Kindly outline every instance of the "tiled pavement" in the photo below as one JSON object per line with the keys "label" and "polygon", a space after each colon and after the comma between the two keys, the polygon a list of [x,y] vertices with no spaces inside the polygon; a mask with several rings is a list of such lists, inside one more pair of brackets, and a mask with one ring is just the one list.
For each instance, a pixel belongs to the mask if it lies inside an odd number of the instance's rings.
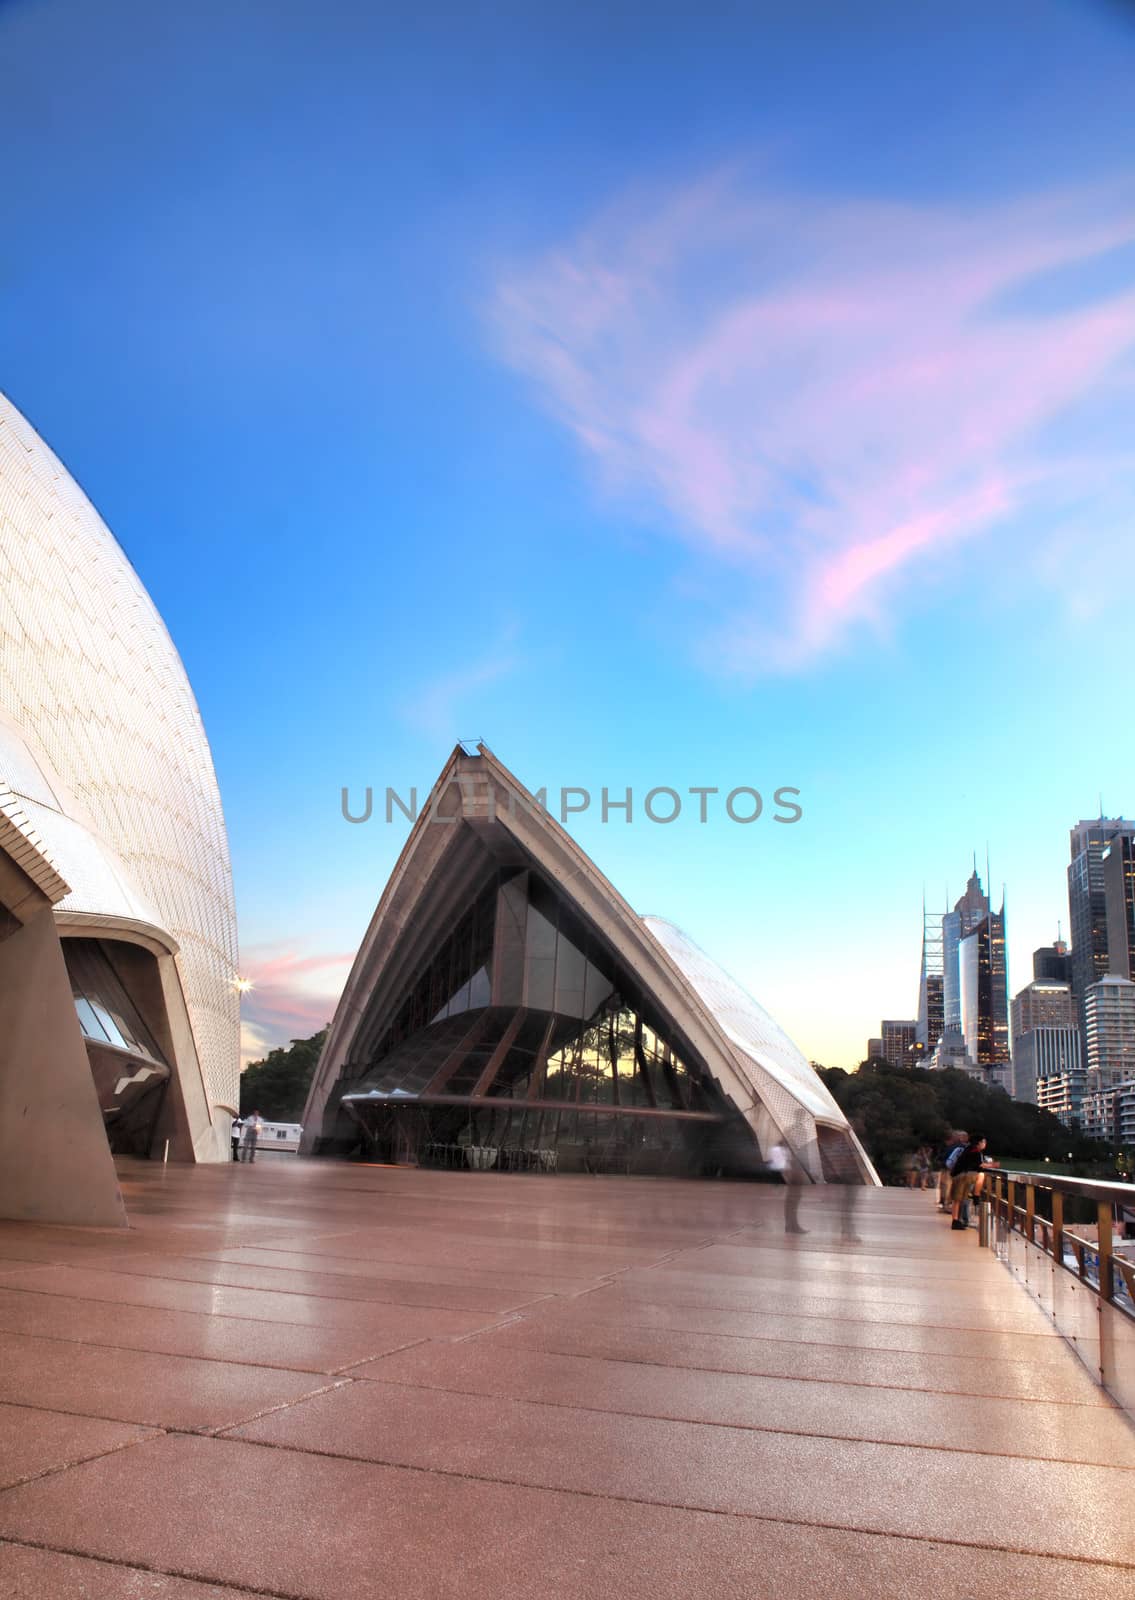
{"label": "tiled pavement", "polygon": [[864,1191],[855,1221],[861,1244],[839,1243],[834,1204],[819,1190],[804,1199],[805,1237],[785,1236],[776,1189],[713,1183],[435,1173],[265,1159],[251,1168],[121,1168],[132,1227],[121,1235],[0,1223],[0,1600],[233,1600],[242,1593],[319,1600],[403,1599],[656,1600],[726,1596],[889,1600],[945,1591],[955,1600],[1135,1600],[1135,1432],[974,1233],[952,1234],[923,1193]]}

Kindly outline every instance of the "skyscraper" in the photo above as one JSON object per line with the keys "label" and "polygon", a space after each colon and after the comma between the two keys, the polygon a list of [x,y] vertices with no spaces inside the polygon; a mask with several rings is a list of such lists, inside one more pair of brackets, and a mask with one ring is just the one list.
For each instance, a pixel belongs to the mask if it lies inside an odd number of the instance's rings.
{"label": "skyscraper", "polygon": [[1120,832],[1102,849],[1101,858],[1105,908],[1105,920],[1109,970],[1112,975],[1135,980],[1135,836]]}
{"label": "skyscraper", "polygon": [[[1022,1078],[1030,1074],[1035,1084],[1035,1101],[1042,1108],[1050,1111],[1069,1127],[1080,1125],[1085,1082],[1078,1029],[1072,1028],[1047,1028],[1041,1027],[1024,1037],[1021,1062],[1014,1064],[1014,1072]],[[1021,1093],[1015,1097],[1023,1100],[1028,1095]]]}
{"label": "skyscraper", "polygon": [[1011,1010],[1011,1032],[1013,1041],[1039,1027],[1068,1027],[1076,1025],[1071,989],[1068,983],[1048,982],[1035,979],[1013,998]]}
{"label": "skyscraper", "polygon": [[1005,906],[999,913],[987,912],[974,929],[961,939],[958,949],[959,987],[962,1032],[969,1054],[988,1074],[991,1081],[1008,1088],[1010,1057],[1007,971],[1005,945]]}
{"label": "skyscraper", "polygon": [[928,1052],[933,1051],[942,1034],[944,1025],[943,998],[943,917],[941,913],[928,913],[923,903],[923,939],[916,1035],[916,1040]]}
{"label": "skyscraper", "polygon": [[980,880],[975,867],[964,893],[955,904],[953,911],[942,916],[943,983],[943,1024],[945,1028],[955,1028],[963,1031],[959,956],[961,941],[974,931],[989,912],[989,900],[982,891]]}
{"label": "skyscraper", "polygon": [[[1070,831],[1071,860],[1068,870],[1068,888],[1071,938],[1072,980],[1081,1031],[1086,1028],[1085,999],[1089,987],[1109,972],[1108,919],[1104,853],[1115,839],[1135,839],[1135,824],[1122,818],[1101,818],[1081,821]],[[1122,869],[1116,862],[1109,877]]]}
{"label": "skyscraper", "polygon": [[910,1066],[915,1064],[914,1049],[917,1038],[917,1023],[912,1019],[883,1019],[881,1023],[881,1038],[884,1059],[892,1066]]}
{"label": "skyscraper", "polygon": [[1066,943],[1058,938],[1053,945],[1039,948],[1033,952],[1033,978],[1039,982],[1053,982],[1071,985],[1072,977],[1071,959]]}
{"label": "skyscraper", "polygon": [[[1037,1102],[1038,1078],[1080,1069],[1079,1037],[1070,983],[1035,979],[1014,997],[1011,1005],[1012,1095],[1017,1100]],[[1034,955],[1034,972],[1038,962]]]}
{"label": "skyscraper", "polygon": [[1135,1076],[1135,984],[1129,978],[1108,974],[1089,987],[1085,996],[1084,1056],[1087,1073],[1086,1087],[1089,1092],[1105,1091]]}

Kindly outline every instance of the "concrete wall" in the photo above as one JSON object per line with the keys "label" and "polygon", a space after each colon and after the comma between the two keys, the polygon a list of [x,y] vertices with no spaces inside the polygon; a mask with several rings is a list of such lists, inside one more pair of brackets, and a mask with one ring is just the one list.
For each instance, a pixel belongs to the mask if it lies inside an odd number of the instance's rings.
{"label": "concrete wall", "polygon": [[101,1226],[126,1226],[126,1218],[52,912],[46,905],[0,944],[0,1216],[28,1221]]}

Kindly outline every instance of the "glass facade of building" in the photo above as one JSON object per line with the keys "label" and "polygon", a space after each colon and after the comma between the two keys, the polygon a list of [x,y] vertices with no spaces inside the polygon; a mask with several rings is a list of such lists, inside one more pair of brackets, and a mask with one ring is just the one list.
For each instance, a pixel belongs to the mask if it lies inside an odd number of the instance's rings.
{"label": "glass facade of building", "polygon": [[1086,1029],[1085,1001],[1088,989],[1109,972],[1108,900],[1105,876],[1105,851],[1118,837],[1135,835],[1135,824],[1121,818],[1081,821],[1070,833],[1071,860],[1068,870],[1068,886],[1071,941],[1072,982],[1077,1002],[1081,1029]]}
{"label": "glass facade of building", "polygon": [[1103,850],[1101,856],[1109,971],[1112,975],[1135,981],[1135,840],[1130,833],[1118,833]]}
{"label": "glass facade of building", "polygon": [[152,1132],[170,1076],[170,1066],[117,972],[115,942],[69,937],[61,941],[74,1001],[111,1147],[115,1153],[148,1154]]}
{"label": "glass facade of building", "polygon": [[633,979],[584,927],[569,905],[534,871],[500,870],[484,883],[470,907],[395,1004],[392,1017],[343,1076],[340,1103],[356,1121],[365,1153],[374,1158],[481,1167],[653,1172],[715,1171],[754,1167],[757,1153],[737,1111],[727,1103],[671,1021],[657,1014]]}
{"label": "glass facade of building", "polygon": [[304,1114],[304,1152],[483,1169],[737,1175],[764,1173],[766,1156],[778,1141],[789,1145],[807,1181],[877,1183],[877,1174],[820,1074],[762,1006],[678,927],[656,916],[638,915],[544,807],[481,743],[455,747],[415,822],[355,958],[313,1077]]}
{"label": "glass facade of building", "polygon": [[969,1056],[981,1067],[1001,1068],[1010,1061],[1009,1020],[1004,914],[989,913],[974,931],[961,940],[959,947],[959,967],[962,1031]]}

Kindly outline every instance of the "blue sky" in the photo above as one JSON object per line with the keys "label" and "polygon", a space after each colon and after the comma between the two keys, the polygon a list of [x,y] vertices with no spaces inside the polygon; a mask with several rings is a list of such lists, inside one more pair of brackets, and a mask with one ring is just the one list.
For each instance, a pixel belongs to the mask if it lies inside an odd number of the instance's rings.
{"label": "blue sky", "polygon": [[129,552],[180,646],[211,737],[231,833],[253,1049],[323,1022],[404,836],[404,828],[343,823],[340,787],[428,786],[457,737],[481,736],[530,786],[798,786],[805,814],[797,826],[577,821],[573,831],[636,907],[676,919],[759,997],[813,1057],[850,1065],[882,1017],[912,1012],[922,901],[960,894],[975,849],[1007,886],[1013,988],[1066,912],[1067,829],[1081,814],[1135,812],[1130,710],[1130,579],[1135,509],[1135,10],[1102,0],[983,3],[420,7],[414,19],[374,5],[257,0],[171,9],[128,0],[12,0],[0,5],[5,206],[0,222],[0,384],[73,471]]}

